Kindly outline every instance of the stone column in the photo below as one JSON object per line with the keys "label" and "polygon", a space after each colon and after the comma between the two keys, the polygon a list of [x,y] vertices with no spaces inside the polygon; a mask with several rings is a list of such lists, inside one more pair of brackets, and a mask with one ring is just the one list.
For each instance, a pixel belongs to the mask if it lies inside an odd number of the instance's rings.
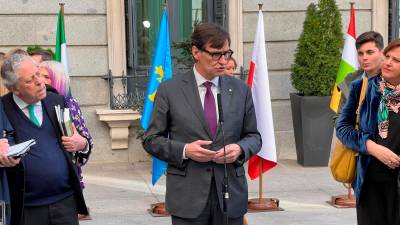
{"label": "stone column", "polygon": [[229,1],[229,32],[231,36],[231,48],[234,52],[233,56],[236,60],[238,65],[238,67],[243,66],[243,23],[242,0],[236,0],[234,1]]}
{"label": "stone column", "polygon": [[124,73],[126,75],[126,54],[125,25],[125,21],[124,0],[107,0],[107,27],[108,47],[108,51],[109,67],[112,71],[113,75],[120,76]]}
{"label": "stone column", "polygon": [[384,44],[386,47],[388,40],[388,25],[388,19],[389,11],[388,13],[389,5],[389,1],[387,0],[372,0],[371,5],[372,3],[372,30],[376,31],[382,34],[382,35],[384,39]]}

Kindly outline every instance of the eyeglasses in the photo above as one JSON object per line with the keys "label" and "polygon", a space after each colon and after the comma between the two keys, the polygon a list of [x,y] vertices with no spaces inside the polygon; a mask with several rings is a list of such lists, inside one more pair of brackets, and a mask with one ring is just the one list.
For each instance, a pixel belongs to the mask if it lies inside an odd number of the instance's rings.
{"label": "eyeglasses", "polygon": [[202,51],[207,53],[211,56],[213,60],[217,61],[220,60],[220,59],[223,55],[225,60],[229,60],[233,54],[234,52],[231,50],[230,50],[223,52],[217,51],[219,52],[211,52],[205,49],[199,49]]}

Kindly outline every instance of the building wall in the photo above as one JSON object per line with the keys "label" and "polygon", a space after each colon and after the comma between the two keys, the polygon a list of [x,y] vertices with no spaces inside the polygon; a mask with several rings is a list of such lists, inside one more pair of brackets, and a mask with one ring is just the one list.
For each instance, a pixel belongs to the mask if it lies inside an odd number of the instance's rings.
{"label": "building wall", "polygon": [[[317,3],[317,0],[312,1],[272,0],[245,0],[245,4],[243,4],[243,64],[244,68],[249,68],[253,45],[253,41],[258,19],[258,3],[263,3],[263,11],[267,53],[267,58],[270,80],[270,86],[272,102],[272,107],[277,146],[280,158],[294,155],[295,150],[291,111],[289,97],[289,93],[297,91],[291,86],[290,75],[290,68],[294,61],[294,53],[297,46],[298,40],[302,31],[306,8],[312,2]],[[371,0],[364,0],[362,1],[356,1],[355,7],[356,11],[356,29],[357,35],[372,29],[371,16],[372,18]],[[349,21],[349,1],[345,0],[336,0],[342,15],[343,32],[346,33]]]}

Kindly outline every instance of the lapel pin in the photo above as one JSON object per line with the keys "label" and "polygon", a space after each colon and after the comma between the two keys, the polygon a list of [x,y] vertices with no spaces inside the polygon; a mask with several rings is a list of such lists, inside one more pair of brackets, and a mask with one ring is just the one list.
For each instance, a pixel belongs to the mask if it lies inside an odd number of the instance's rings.
{"label": "lapel pin", "polygon": [[229,94],[232,94],[233,91],[230,87],[228,90]]}

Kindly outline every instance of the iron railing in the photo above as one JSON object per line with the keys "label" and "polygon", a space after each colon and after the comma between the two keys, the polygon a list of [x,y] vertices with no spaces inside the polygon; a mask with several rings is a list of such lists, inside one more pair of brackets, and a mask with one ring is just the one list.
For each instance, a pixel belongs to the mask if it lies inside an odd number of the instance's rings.
{"label": "iron railing", "polygon": [[122,76],[113,76],[111,70],[109,70],[108,74],[102,77],[109,82],[109,87],[110,109],[139,109],[143,102],[145,98],[146,90],[149,76],[147,70],[144,74],[126,75],[122,74]]}
{"label": "iron railing", "polygon": [[[108,74],[102,77],[109,82],[109,87],[110,109],[132,109],[141,111],[147,90],[147,86],[149,78],[149,70],[144,70],[140,73],[132,75],[113,76],[111,70],[109,70]],[[246,82],[246,77],[249,70],[245,70],[241,66],[239,72],[234,74],[234,76]],[[180,72],[187,71],[187,69],[179,68]]]}

